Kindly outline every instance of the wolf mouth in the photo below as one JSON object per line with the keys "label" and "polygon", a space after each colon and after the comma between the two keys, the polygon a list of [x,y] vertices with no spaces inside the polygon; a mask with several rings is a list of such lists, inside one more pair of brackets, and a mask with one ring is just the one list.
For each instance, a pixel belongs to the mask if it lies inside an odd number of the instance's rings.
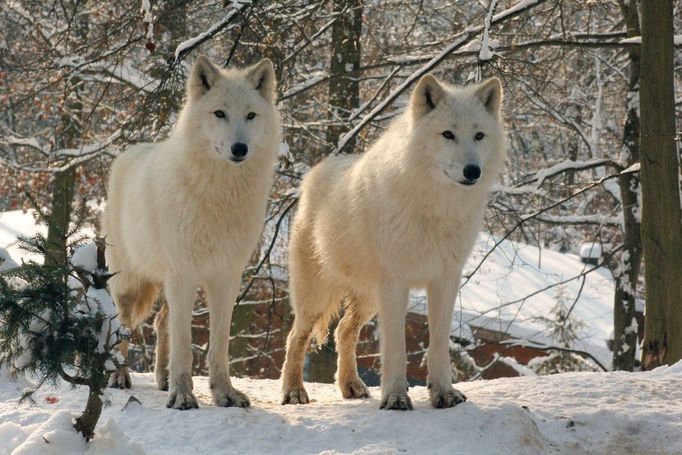
{"label": "wolf mouth", "polygon": [[467,186],[472,186],[478,181],[469,179],[458,180],[452,177],[447,169],[442,170],[448,179],[449,179],[454,183],[456,183]]}

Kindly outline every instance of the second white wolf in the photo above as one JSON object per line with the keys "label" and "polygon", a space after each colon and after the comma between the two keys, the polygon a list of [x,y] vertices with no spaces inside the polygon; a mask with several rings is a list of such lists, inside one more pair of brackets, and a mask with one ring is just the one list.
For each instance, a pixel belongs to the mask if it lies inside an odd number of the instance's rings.
{"label": "second white wolf", "polygon": [[462,269],[475,241],[484,217],[488,192],[504,167],[505,153],[505,136],[500,114],[502,91],[499,80],[492,78],[479,85],[456,88],[441,83],[431,75],[425,75],[415,88],[408,108],[363,156],[330,157],[315,167],[303,180],[299,209],[295,218],[290,241],[289,266],[291,297],[295,320],[288,338],[286,357],[282,375],[283,404],[309,403],[303,383],[303,362],[312,334],[319,342],[326,339],[329,324],[343,303],[344,311],[335,334],[338,353],[337,384],[345,398],[368,397],[368,389],[358,375],[355,351],[361,327],[378,312],[381,344],[381,409],[412,409],[406,377],[405,321],[410,288],[427,288],[428,298],[429,347],[427,363],[430,399],[433,407],[446,408],[466,400],[466,396],[453,388],[449,349],[449,338],[454,302],[458,291]]}

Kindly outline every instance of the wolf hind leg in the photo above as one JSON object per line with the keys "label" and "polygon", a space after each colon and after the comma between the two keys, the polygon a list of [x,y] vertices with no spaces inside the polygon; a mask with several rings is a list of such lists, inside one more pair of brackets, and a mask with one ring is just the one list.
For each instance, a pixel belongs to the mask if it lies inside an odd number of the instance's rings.
{"label": "wolf hind leg", "polygon": [[[112,278],[110,288],[120,320],[131,332],[137,328],[151,311],[159,291],[160,285],[146,279],[134,276],[129,273],[121,272]],[[114,388],[128,388],[132,387],[128,366],[122,366],[110,375],[108,386]],[[128,355],[128,342],[121,342],[118,349],[126,362]]]}
{"label": "wolf hind leg", "polygon": [[338,354],[338,363],[336,377],[336,382],[344,398],[369,398],[369,391],[366,385],[359,376],[357,368],[356,350],[361,328],[377,313],[376,297],[368,295],[352,295],[345,306],[345,312],[339,323],[335,332],[335,337]]}
{"label": "wolf hind leg", "polygon": [[154,320],[154,324],[156,335],[156,341],[155,362],[154,371],[158,389],[168,391],[168,369],[170,345],[170,338],[168,330],[168,305],[164,300]]}
{"label": "wolf hind leg", "polygon": [[[303,383],[303,371],[305,356],[313,334],[319,344],[326,339],[329,324],[337,312],[343,296],[338,290],[330,290],[330,286],[319,281],[306,283],[307,289],[296,289],[300,292],[293,292],[294,299],[292,305],[295,311],[295,319],[287,339],[286,355],[282,373],[282,404],[306,404],[310,401]],[[292,289],[301,286],[300,282],[292,281]]]}

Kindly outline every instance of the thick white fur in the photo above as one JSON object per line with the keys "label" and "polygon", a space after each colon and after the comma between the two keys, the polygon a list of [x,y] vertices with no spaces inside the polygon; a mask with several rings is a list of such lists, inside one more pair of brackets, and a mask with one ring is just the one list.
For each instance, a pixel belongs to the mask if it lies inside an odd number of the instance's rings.
{"label": "thick white fur", "polygon": [[[430,335],[428,361],[430,398],[434,407],[450,407],[464,400],[464,396],[453,388],[448,346],[452,314],[463,265],[471,250],[483,219],[489,190],[504,167],[505,153],[505,136],[500,115],[502,92],[499,80],[491,79],[479,85],[457,88],[442,84],[429,74],[419,81],[408,108],[363,156],[330,157],[312,169],[303,182],[300,202],[291,234],[289,268],[292,303],[295,319],[288,341],[283,376],[283,404],[309,402],[302,380],[303,359],[312,333],[319,339],[325,337],[329,322],[345,300],[344,314],[335,333],[338,353],[337,383],[344,397],[368,397],[367,388],[358,376],[355,352],[360,327],[379,312],[382,370],[382,409],[411,409],[406,378],[405,321],[409,289],[425,287],[428,292],[428,314]],[[464,165],[478,165],[483,172],[477,182],[469,186],[462,184]],[[442,133],[447,130],[455,134],[455,139],[446,139]],[[484,132],[484,139],[475,140],[476,132]]]}
{"label": "thick white fur", "polygon": [[[110,288],[124,323],[133,329],[146,317],[162,283],[168,304],[168,328],[170,336],[169,378],[164,372],[165,364],[157,365],[159,388],[170,387],[169,407],[183,409],[198,407],[192,391],[191,315],[198,285],[206,290],[211,319],[209,361],[210,381],[214,402],[221,406],[249,406],[249,399],[231,386],[228,365],[228,343],[232,310],[239,287],[241,274],[261,234],[280,134],[279,116],[274,105],[274,70],[269,59],[244,70],[219,70],[204,56],[195,62],[188,82],[187,99],[172,135],[164,143],[135,145],[114,161],[109,182],[109,199],[103,218],[103,227],[108,245],[107,258],[110,270],[118,273],[110,280]],[[237,142],[248,144],[248,153],[242,163],[232,162],[231,145]],[[120,386],[130,386],[120,377],[114,380]],[[223,110],[226,118],[218,118],[214,112]],[[257,116],[250,120],[246,118],[251,111]]]}

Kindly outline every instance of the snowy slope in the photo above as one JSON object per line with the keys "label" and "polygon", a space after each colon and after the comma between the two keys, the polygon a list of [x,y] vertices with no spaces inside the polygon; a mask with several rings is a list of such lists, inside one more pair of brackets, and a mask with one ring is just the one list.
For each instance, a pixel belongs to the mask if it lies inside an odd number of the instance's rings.
{"label": "snowy slope", "polygon": [[[47,227],[43,225],[38,225],[33,215],[33,211],[24,212],[20,210],[0,212],[0,248],[5,248],[16,263],[21,263],[21,259],[27,260],[31,259],[37,262],[42,262],[43,257],[30,254],[20,249],[17,237],[20,235],[27,237],[31,237],[39,233],[47,236]],[[84,228],[81,233],[92,238],[94,234],[93,230],[88,228]]]}
{"label": "snowy slope", "polygon": [[[333,385],[309,384],[308,391],[315,401],[309,405],[283,406],[279,404],[280,388],[278,381],[237,379],[234,385],[251,396],[253,406],[248,409],[216,408],[211,405],[207,377],[194,377],[195,389],[201,408],[190,412],[165,409],[166,393],[154,389],[152,374],[133,374],[133,391],[109,390],[111,405],[105,409],[94,440],[90,444],[90,454],[125,454],[139,447],[148,454],[213,454],[226,453],[249,454],[454,454],[587,454],[670,455],[682,453],[682,367],[681,363],[645,373],[575,373],[541,377],[525,377],[463,383],[458,386],[469,398],[468,402],[444,411],[430,408],[425,387],[411,388],[415,411],[379,411],[378,389],[372,387],[372,399],[351,401],[343,400]],[[12,383],[4,377],[0,382],[0,455],[8,455],[46,420],[62,409],[80,413],[86,400],[85,390],[65,387],[37,392],[35,407],[17,406],[16,401],[26,383]],[[116,442],[113,436],[121,430],[134,442]],[[32,436],[34,440],[57,438],[54,433],[42,438],[47,426]],[[143,404],[124,407],[130,395],[136,396]],[[49,445],[43,444],[42,451],[23,452],[28,454],[49,453]],[[87,446],[74,447],[73,453],[83,453]]]}
{"label": "snowy slope", "polygon": [[41,226],[37,226],[31,212],[25,213],[19,210],[14,211],[0,212],[0,247],[5,248],[16,262],[20,262],[20,257],[27,257],[27,253],[22,251],[18,247],[18,242],[17,238],[20,234],[29,237],[39,233],[46,234],[47,230]]}

